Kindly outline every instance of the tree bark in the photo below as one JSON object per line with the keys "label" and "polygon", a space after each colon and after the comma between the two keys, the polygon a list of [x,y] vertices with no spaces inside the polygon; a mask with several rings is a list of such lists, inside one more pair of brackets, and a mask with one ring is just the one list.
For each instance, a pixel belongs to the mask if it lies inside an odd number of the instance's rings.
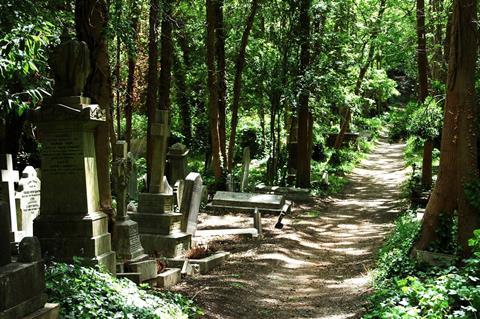
{"label": "tree bark", "polygon": [[189,90],[188,90],[185,78],[185,69],[182,65],[178,57],[174,53],[174,74],[177,91],[176,89],[177,101],[179,106],[181,118],[180,117],[182,134],[183,134],[185,138],[185,144],[190,146],[192,139],[192,127],[189,100],[188,98]]}
{"label": "tree bark", "polygon": [[173,25],[172,8],[174,1],[172,0],[166,0],[162,2],[164,3],[161,27],[161,59],[160,63],[161,67],[159,85],[159,101],[158,105],[160,110],[170,110],[171,101],[170,97],[171,81],[171,76],[173,53],[172,31]]}
{"label": "tree bark", "polygon": [[217,86],[218,108],[219,117],[218,118],[219,126],[220,147],[223,163],[227,163],[226,142],[226,104],[227,94],[226,73],[225,50],[225,39],[224,16],[223,12],[224,0],[216,0],[215,5],[216,23],[215,27],[216,41],[215,47],[216,54],[217,76]]}
{"label": "tree bark", "polygon": [[95,130],[95,143],[96,159],[100,201],[100,209],[109,216],[111,226],[113,220],[114,212],[112,208],[112,200],[110,183],[109,164],[111,148],[115,143],[115,135],[111,113],[113,101],[111,76],[106,35],[106,29],[108,21],[108,10],[106,0],[91,0],[85,1],[77,0],[75,10],[75,21],[78,40],[86,42],[90,50],[91,64],[92,71],[87,82],[85,90],[85,95],[91,97],[94,103],[97,103],[105,111],[107,120]]}
{"label": "tree bark", "polygon": [[125,129],[125,140],[127,144],[128,150],[130,150],[132,130],[132,119],[133,105],[135,93],[135,85],[136,83],[135,72],[137,49],[138,34],[139,28],[139,23],[140,7],[138,1],[132,0],[130,4],[131,6],[132,17],[131,19],[133,35],[133,44],[131,47],[127,46],[128,56],[128,72],[126,92],[124,112],[125,120],[126,124]]}
{"label": "tree bark", "polygon": [[450,51],[448,67],[447,93],[444,116],[444,125],[442,133],[439,176],[427,206],[419,238],[415,245],[415,249],[425,250],[436,239],[440,221],[440,213],[451,217],[456,209],[458,216],[458,242],[462,250],[462,255],[466,256],[471,253],[467,243],[472,236],[475,229],[480,228],[480,216],[468,201],[465,195],[464,189],[465,185],[480,178],[477,163],[478,150],[475,142],[478,128],[477,123],[478,110],[475,95],[475,66],[477,55],[476,0],[455,0],[450,37]]}
{"label": "tree bark", "polygon": [[300,24],[299,28],[300,32],[300,74],[304,80],[303,86],[300,89],[298,103],[298,133],[297,156],[297,166],[296,187],[310,188],[310,181],[311,145],[312,141],[310,132],[312,123],[310,121],[312,117],[309,107],[309,102],[310,90],[309,79],[305,80],[310,63],[310,23],[311,19],[309,14],[311,4],[311,0],[302,0],[300,4],[300,15],[299,20]]}
{"label": "tree bark", "polygon": [[235,74],[233,88],[233,99],[231,109],[231,122],[228,152],[228,156],[227,158],[228,162],[227,169],[231,172],[233,168],[233,160],[237,127],[238,123],[238,114],[242,81],[242,74],[245,64],[245,58],[246,48],[251,29],[252,29],[255,16],[258,9],[259,0],[252,0],[252,3],[250,13],[246,21],[246,26],[243,33],[235,65]]}
{"label": "tree bark", "polygon": [[148,119],[147,146],[147,181],[146,185],[150,185],[150,180],[152,165],[152,137],[150,133],[153,121],[154,121],[158,95],[158,83],[159,79],[157,75],[158,69],[158,34],[159,12],[159,0],[150,0],[149,25],[149,39],[148,62],[147,85],[146,104]]}
{"label": "tree bark", "polygon": [[207,78],[207,84],[209,92],[209,119],[212,155],[213,171],[217,185],[221,182],[222,176],[222,171],[220,157],[220,139],[219,132],[217,86],[217,82],[215,68],[215,12],[216,0],[206,0],[206,9],[207,31],[206,45],[207,51],[206,61],[208,77]]}

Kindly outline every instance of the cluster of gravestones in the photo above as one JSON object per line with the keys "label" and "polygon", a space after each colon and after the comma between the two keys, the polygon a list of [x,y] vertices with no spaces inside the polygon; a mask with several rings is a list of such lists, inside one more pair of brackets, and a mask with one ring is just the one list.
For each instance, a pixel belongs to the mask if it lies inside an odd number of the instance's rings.
{"label": "cluster of gravestones", "polygon": [[[158,163],[152,171],[150,193],[138,193],[138,209],[128,210],[127,195],[130,187],[129,178],[132,161],[126,152],[126,144],[120,140],[115,147],[115,161],[112,168],[117,207],[117,217],[112,236],[108,231],[108,218],[100,209],[94,134],[96,127],[105,123],[105,115],[97,105],[91,104],[90,99],[80,95],[88,74],[88,49],[84,43],[70,41],[59,46],[53,59],[56,84],[53,96],[46,104],[31,113],[32,119],[41,133],[41,184],[36,171],[31,167],[27,167],[20,176],[13,168],[11,155],[0,153],[1,185],[2,200],[0,209],[0,319],[27,318],[58,318],[58,305],[46,304],[43,257],[57,261],[71,262],[78,256],[86,266],[98,264],[113,273],[139,281],[155,280],[157,275],[157,259],[149,257],[153,254],[166,257],[175,257],[190,249],[192,236],[196,229],[196,222],[203,188],[200,174],[192,173],[185,176],[173,167],[172,171],[180,174],[174,178],[182,179],[179,212],[174,209],[174,194],[165,177],[166,144],[168,133],[168,115],[159,111],[156,122],[152,127],[156,152],[153,156],[154,163]],[[170,150],[173,156],[182,154],[175,154],[175,148]]]}

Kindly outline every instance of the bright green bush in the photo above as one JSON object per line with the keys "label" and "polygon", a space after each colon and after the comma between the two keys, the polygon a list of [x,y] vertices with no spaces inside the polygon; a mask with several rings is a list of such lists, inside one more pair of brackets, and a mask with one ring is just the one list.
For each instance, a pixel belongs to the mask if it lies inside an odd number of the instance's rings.
{"label": "bright green bush", "polygon": [[51,302],[60,303],[61,318],[68,319],[85,319],[89,318],[102,319],[129,318],[148,319],[180,319],[195,318],[203,312],[190,301],[180,294],[162,293],[140,288],[128,279],[117,279],[109,274],[98,271],[92,268],[82,267],[78,265],[73,265],[58,263],[47,268],[46,277],[47,292]]}
{"label": "bright green bush", "polygon": [[422,139],[433,139],[439,136],[443,123],[443,112],[440,106],[436,102],[434,98],[428,97],[423,104],[417,106],[415,110],[408,119],[407,131],[408,131],[410,135],[418,137]]}

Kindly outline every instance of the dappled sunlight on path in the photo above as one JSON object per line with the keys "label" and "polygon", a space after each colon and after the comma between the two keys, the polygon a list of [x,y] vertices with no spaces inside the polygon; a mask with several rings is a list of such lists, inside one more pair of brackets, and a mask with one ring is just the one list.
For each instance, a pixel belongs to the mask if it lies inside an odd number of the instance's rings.
{"label": "dappled sunlight on path", "polygon": [[263,241],[247,240],[232,240],[223,242],[224,249],[232,250],[232,256],[225,266],[208,275],[187,280],[178,289],[191,295],[196,295],[196,300],[205,308],[208,318],[317,318],[325,319],[359,318],[365,302],[364,298],[369,289],[369,272],[380,244],[392,226],[393,221],[399,212],[399,184],[406,178],[403,163],[403,145],[380,141],[373,152],[349,176],[350,181],[343,194],[327,202],[318,200],[310,204],[299,205],[286,220],[284,230],[274,230],[275,216],[263,218],[266,237]]}

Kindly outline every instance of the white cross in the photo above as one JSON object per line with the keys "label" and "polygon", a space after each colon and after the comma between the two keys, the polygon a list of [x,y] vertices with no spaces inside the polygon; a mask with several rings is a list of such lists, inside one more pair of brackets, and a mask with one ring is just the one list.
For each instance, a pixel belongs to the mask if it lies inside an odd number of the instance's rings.
{"label": "white cross", "polygon": [[13,169],[12,158],[12,154],[4,154],[5,157],[3,163],[1,172],[2,192],[2,197],[4,201],[8,203],[7,208],[9,212],[11,220],[11,228],[12,232],[16,232],[18,230],[17,225],[17,216],[16,211],[15,198],[14,183],[19,181],[19,172],[14,170]]}

